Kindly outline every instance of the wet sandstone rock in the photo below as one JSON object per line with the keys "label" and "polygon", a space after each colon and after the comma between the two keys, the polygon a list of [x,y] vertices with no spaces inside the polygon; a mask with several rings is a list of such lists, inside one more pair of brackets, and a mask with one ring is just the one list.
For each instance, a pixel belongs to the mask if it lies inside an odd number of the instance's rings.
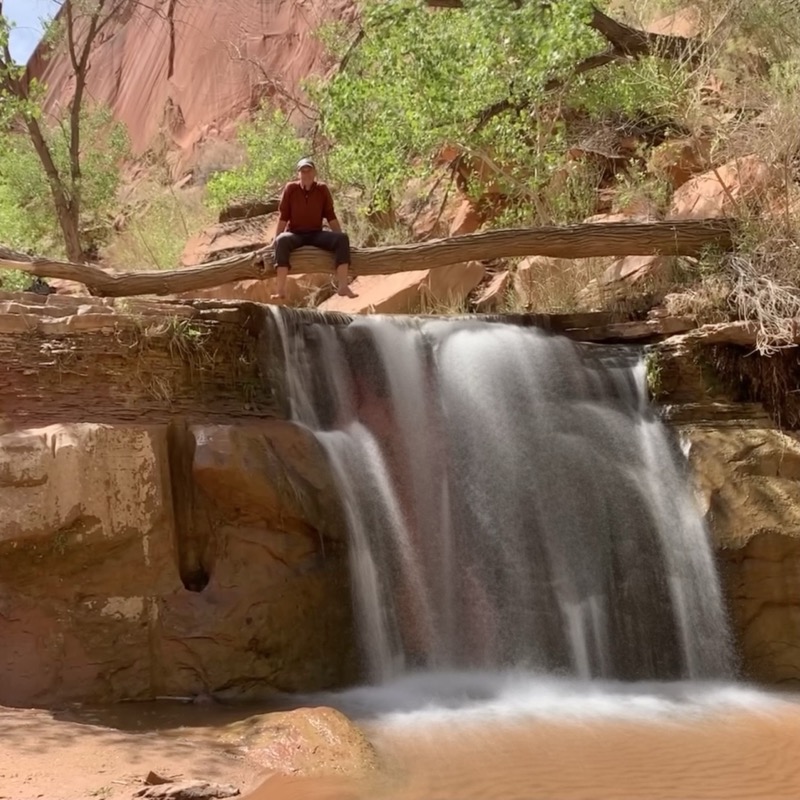
{"label": "wet sandstone rock", "polygon": [[316,707],[254,716],[228,726],[221,737],[225,743],[237,745],[248,757],[268,770],[283,774],[306,777],[362,777],[377,769],[379,765],[377,753],[362,731],[339,711],[326,707]]}
{"label": "wet sandstone rock", "polygon": [[702,510],[706,515],[719,557],[723,582],[747,677],[769,683],[794,682],[800,680],[800,539],[800,442],[795,434],[779,430],[765,415],[760,419],[732,421],[712,427],[705,425],[686,426],[681,429],[689,448],[689,459]]}

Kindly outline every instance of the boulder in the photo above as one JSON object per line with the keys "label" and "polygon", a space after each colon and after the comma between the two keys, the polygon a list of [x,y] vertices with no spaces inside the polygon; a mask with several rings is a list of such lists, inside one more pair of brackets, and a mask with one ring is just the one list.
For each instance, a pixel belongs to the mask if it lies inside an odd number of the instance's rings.
{"label": "boulder", "polygon": [[409,313],[420,308],[420,288],[428,277],[429,270],[419,270],[386,275],[364,276],[356,278],[350,286],[358,294],[358,298],[348,298],[335,295],[323,302],[319,307],[322,311],[339,311],[347,313]]}
{"label": "boulder", "polygon": [[668,181],[673,189],[677,189],[697,174],[705,172],[710,167],[711,141],[706,137],[685,137],[667,141],[655,148],[650,153],[647,166],[649,172]]}
{"label": "boulder", "polygon": [[764,202],[776,179],[775,171],[758,155],[749,155],[729,162],[716,169],[694,177],[683,184],[674,193],[669,218],[674,219],[703,218],[716,218],[737,215],[743,208],[760,207]]}
{"label": "boulder", "polygon": [[473,233],[477,231],[485,221],[485,215],[475,203],[468,199],[464,199],[459,206],[453,219],[450,225],[449,236],[458,236]]}
{"label": "boulder", "polygon": [[504,270],[494,275],[489,283],[484,286],[475,302],[475,307],[478,312],[485,313],[494,312],[502,309],[504,303],[509,290],[512,284],[512,273],[508,270]]}
{"label": "boulder", "polygon": [[393,314],[416,313],[422,310],[459,308],[472,290],[479,285],[485,274],[485,267],[479,262],[468,262],[464,264],[456,264],[429,270],[420,270],[377,276],[364,276],[356,278],[350,287],[359,295],[353,299],[334,295],[319,306],[321,310],[349,313],[372,313]]}
{"label": "boulder", "polygon": [[257,715],[227,726],[222,733],[222,741],[228,746],[233,745],[266,770],[301,777],[364,777],[375,771],[379,765],[377,753],[362,731],[339,711],[326,707],[317,707]]}

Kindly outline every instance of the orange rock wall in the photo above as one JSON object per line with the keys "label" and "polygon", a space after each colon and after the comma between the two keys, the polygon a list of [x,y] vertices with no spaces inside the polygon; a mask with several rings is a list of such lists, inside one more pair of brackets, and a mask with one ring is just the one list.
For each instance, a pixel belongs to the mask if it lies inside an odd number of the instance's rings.
{"label": "orange rock wall", "polygon": [[[353,0],[157,0],[152,0],[109,24],[101,35],[92,58],[88,84],[90,96],[110,106],[117,118],[127,124],[135,150],[141,153],[153,144],[162,129],[170,141],[187,151],[206,138],[230,130],[231,123],[267,97],[277,106],[293,107],[285,95],[298,93],[300,81],[310,74],[327,68],[320,43],[314,32],[325,20],[340,19],[352,23],[355,13]],[[68,104],[73,88],[73,75],[66,52],[58,52],[47,62],[40,47],[31,60],[29,70],[48,86],[47,106],[51,111]]]}

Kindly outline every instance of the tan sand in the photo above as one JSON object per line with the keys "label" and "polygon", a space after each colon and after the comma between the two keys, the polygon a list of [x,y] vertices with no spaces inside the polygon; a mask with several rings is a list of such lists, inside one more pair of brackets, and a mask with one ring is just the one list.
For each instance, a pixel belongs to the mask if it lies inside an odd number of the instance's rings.
{"label": "tan sand", "polygon": [[[0,708],[0,800],[129,800],[151,770],[165,777],[231,783],[244,789],[258,784],[263,777],[255,766],[224,751],[203,728],[184,729],[167,722],[148,720],[148,710],[129,705],[109,717],[102,713],[96,721],[92,712],[79,710],[60,712]],[[140,725],[133,722],[133,717],[140,717]]]}

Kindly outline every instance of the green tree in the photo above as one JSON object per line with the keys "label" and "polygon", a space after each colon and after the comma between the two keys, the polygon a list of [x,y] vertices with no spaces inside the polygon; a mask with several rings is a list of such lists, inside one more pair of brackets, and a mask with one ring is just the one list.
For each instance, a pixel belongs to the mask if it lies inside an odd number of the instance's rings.
{"label": "green tree", "polygon": [[[318,116],[312,137],[329,181],[360,190],[361,205],[371,211],[385,211],[412,176],[429,174],[431,161],[446,144],[485,166],[482,179],[493,184],[526,218],[569,147],[569,120],[593,121],[611,115],[635,116],[643,109],[653,116],[671,115],[690,79],[689,59],[662,57],[648,50],[646,35],[612,21],[587,0],[464,0],[458,3],[415,0],[362,0],[358,35],[338,23],[321,29],[320,39],[340,66],[332,78],[311,80],[305,86]],[[289,173],[296,154],[310,150],[310,142],[295,135],[283,114],[264,114],[239,132],[248,154],[246,166],[212,180],[211,197],[216,205],[269,191]],[[549,216],[564,221],[596,189],[591,175],[575,177],[561,209]],[[478,181],[472,188],[477,196],[486,188]]]}
{"label": "green tree", "polygon": [[[65,249],[53,196],[37,150],[27,135],[13,131],[0,132],[0,229],[4,243],[16,249],[62,254]],[[105,238],[111,226],[121,174],[119,165],[131,152],[125,127],[113,120],[107,108],[84,108],[80,119],[81,147],[79,154],[81,170],[81,198],[77,228],[82,254],[92,253]],[[70,175],[69,139],[66,128],[56,123],[48,126],[41,122],[41,130],[45,146],[59,175]]]}
{"label": "green tree", "polygon": [[[497,168],[491,178],[509,196],[536,193],[564,153],[564,109],[596,118],[612,112],[632,113],[642,106],[656,114],[674,101],[688,74],[684,64],[654,57],[642,58],[622,67],[617,64],[601,71],[577,73],[576,66],[609,45],[590,24],[597,11],[588,0],[553,0],[547,3],[510,0],[465,0],[459,9],[431,9],[416,0],[365,0],[362,15],[363,35],[344,68],[330,82],[317,84],[311,92],[319,107],[321,131],[334,144],[330,156],[331,168],[341,181],[362,186],[381,202],[419,166],[427,170],[427,160],[446,142],[458,145],[463,153],[478,155]],[[345,44],[340,42],[337,56],[343,56]]]}
{"label": "green tree", "polygon": [[[35,155],[52,202],[54,214],[67,256],[72,261],[84,261],[91,243],[84,235],[84,210],[94,199],[92,194],[105,184],[106,191],[113,182],[97,172],[90,180],[84,173],[93,157],[108,178],[117,168],[99,155],[89,156],[89,149],[85,147],[83,125],[87,118],[84,108],[87,78],[91,67],[90,56],[99,35],[116,16],[137,6],[139,0],[65,0],[47,35],[52,46],[64,48],[73,69],[73,93],[64,119],[48,127],[42,111],[43,87],[38,81],[29,79],[23,67],[14,63],[9,50],[9,24],[0,1],[0,125],[7,151],[4,165],[17,175],[14,183],[4,171],[3,189],[7,198],[10,191],[33,195],[38,181],[30,170],[29,152],[23,144],[9,137],[15,134],[26,136]],[[120,134],[109,132],[110,141],[120,143]],[[18,166],[13,163],[14,155],[23,160]],[[62,133],[55,135],[56,126]]]}
{"label": "green tree", "polygon": [[246,162],[243,166],[226,172],[215,173],[209,180],[207,186],[208,203],[217,210],[234,201],[256,199],[275,192],[291,177],[298,158],[310,152],[311,146],[308,140],[298,135],[293,125],[281,111],[263,107],[256,115],[252,121],[239,129],[238,138],[245,148]]}

